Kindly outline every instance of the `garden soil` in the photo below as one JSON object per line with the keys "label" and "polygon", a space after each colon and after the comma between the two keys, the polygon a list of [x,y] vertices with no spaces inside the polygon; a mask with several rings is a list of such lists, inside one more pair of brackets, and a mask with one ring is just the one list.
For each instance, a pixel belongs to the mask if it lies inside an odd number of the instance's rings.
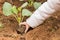
{"label": "garden soil", "polygon": [[17,32],[16,29],[18,25],[18,24],[14,17],[13,16],[9,16],[9,17],[3,15],[2,8],[3,2],[1,3],[0,1],[0,23],[4,24],[3,25],[3,29],[1,26],[0,31],[0,40],[60,40],[60,13],[56,13],[51,16],[50,18],[46,19],[44,23],[37,27],[31,30],[30,30],[26,33],[22,35]]}

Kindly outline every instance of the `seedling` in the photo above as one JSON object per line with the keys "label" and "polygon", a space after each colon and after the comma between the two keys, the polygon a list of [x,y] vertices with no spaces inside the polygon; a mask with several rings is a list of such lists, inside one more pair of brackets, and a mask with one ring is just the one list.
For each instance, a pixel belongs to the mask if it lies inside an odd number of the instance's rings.
{"label": "seedling", "polygon": [[[3,14],[6,16],[10,16],[10,15],[14,16],[18,23],[19,25],[21,21],[22,23],[22,19],[23,20],[25,16],[29,16],[33,13],[29,11],[30,10],[24,9],[23,8],[27,6],[28,3],[27,2],[22,5],[22,6],[18,8],[15,6],[14,6],[7,2],[6,1],[3,5]],[[20,13],[20,17],[19,15]],[[18,14],[18,12],[19,12],[19,13]]]}
{"label": "seedling", "polygon": [[[26,2],[19,7],[18,8],[15,6],[7,2],[6,1],[3,5],[3,14],[6,16],[10,16],[10,15],[14,16],[18,23],[19,25],[23,20],[26,15],[27,17],[32,15],[32,12],[25,8],[26,7],[30,5],[31,7],[33,5],[36,10],[41,4],[41,3],[31,1],[33,0],[28,0],[30,1]],[[20,28],[21,28],[21,27],[20,26]]]}

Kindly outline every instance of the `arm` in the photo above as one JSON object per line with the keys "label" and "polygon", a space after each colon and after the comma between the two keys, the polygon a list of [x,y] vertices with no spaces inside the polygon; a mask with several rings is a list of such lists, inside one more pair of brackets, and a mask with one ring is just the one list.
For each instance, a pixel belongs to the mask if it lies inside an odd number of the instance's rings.
{"label": "arm", "polygon": [[43,23],[45,19],[46,20],[48,18],[54,13],[60,10],[60,0],[48,0],[48,1],[44,3],[33,13],[31,17],[26,20],[27,24],[33,28],[34,28]]}

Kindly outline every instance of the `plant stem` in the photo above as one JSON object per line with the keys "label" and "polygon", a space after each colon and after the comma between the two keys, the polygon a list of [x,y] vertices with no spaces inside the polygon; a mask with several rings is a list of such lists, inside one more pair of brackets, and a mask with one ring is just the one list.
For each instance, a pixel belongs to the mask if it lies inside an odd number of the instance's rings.
{"label": "plant stem", "polygon": [[20,13],[21,21],[22,23],[22,13]]}
{"label": "plant stem", "polygon": [[17,19],[17,16],[13,14],[13,15],[17,21],[19,23]]}
{"label": "plant stem", "polygon": [[23,22],[24,17],[23,15],[22,20]]}

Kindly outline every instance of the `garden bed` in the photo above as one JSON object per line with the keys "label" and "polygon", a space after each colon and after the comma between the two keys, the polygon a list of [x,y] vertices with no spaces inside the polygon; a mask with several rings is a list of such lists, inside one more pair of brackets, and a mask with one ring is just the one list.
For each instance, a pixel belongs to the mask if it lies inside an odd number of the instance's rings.
{"label": "garden bed", "polygon": [[[49,18],[42,24],[38,27],[29,31],[25,34],[22,35],[17,33],[16,28],[19,26],[17,22],[13,16],[9,16],[9,17],[3,15],[2,8],[3,3],[0,3],[0,23],[4,24],[3,25],[3,29],[1,26],[0,31],[0,40],[60,40],[60,13],[56,13]],[[15,6],[16,5],[19,4],[18,6],[20,6],[19,2],[18,1],[14,1]]]}

